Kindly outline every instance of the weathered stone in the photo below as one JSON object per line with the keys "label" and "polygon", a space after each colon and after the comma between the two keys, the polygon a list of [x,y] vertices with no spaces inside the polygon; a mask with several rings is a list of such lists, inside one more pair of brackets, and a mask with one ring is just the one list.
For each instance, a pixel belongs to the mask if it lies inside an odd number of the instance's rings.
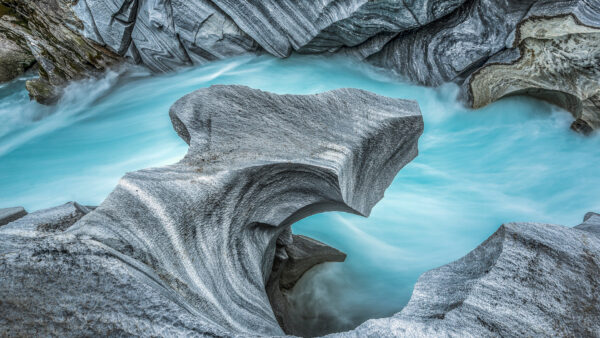
{"label": "weathered stone", "polygon": [[28,49],[23,48],[0,32],[0,83],[9,81],[21,75],[35,63],[35,59]]}
{"label": "weathered stone", "polygon": [[547,224],[527,223],[511,223],[501,226],[499,230],[472,252],[457,261],[425,273],[419,278],[408,305],[399,313],[389,318],[369,320],[352,331],[334,335],[342,337],[388,336],[416,337],[433,336],[501,337],[567,336],[590,337],[600,335],[600,297],[598,291],[600,286],[600,218],[597,214],[587,214],[585,223],[573,228]]}
{"label": "weathered stone", "polygon": [[32,237],[39,236],[56,232],[61,232],[65,230],[92,210],[75,202],[70,202],[57,207],[42,210],[27,214],[27,213],[15,220],[0,228],[0,236],[3,234],[10,234],[28,237]]}
{"label": "weathered stone", "polygon": [[0,226],[6,225],[7,224],[27,215],[27,214],[26,210],[22,207],[14,207],[10,208],[4,208],[0,209]]}
{"label": "weathered stone", "polygon": [[[597,27],[587,26],[572,14],[554,17],[530,16],[518,26],[514,43],[514,51],[507,51],[493,58],[482,68],[475,72],[466,84],[473,107],[478,108],[509,95],[525,94],[549,101],[571,112],[576,120],[572,128],[585,134],[600,127],[600,54],[600,19],[596,23]],[[596,12],[600,18],[600,9]]]}
{"label": "weathered stone", "polygon": [[61,94],[63,87],[72,81],[102,74],[109,66],[121,63],[121,58],[98,44],[81,36],[78,30],[83,28],[82,24],[71,10],[71,0],[40,0],[36,1],[6,0],[2,2],[3,11],[0,11],[0,33],[7,37],[14,43],[30,53],[38,63],[40,78],[31,83],[27,86],[32,97],[43,103],[54,103]]}
{"label": "weathered stone", "polygon": [[[177,164],[127,174],[103,203],[66,231],[46,236],[34,235],[33,226],[0,230],[0,333],[12,335],[218,335],[283,335],[273,312],[266,290],[278,243],[282,246],[290,245],[290,227],[293,222],[317,212],[338,210],[367,215],[401,168],[416,156],[418,139],[424,127],[416,102],[382,97],[362,90],[341,89],[314,95],[277,95],[239,86],[212,86],[187,95],[172,106],[170,114],[176,131],[190,146],[187,155]],[[296,277],[302,269],[295,268]]]}

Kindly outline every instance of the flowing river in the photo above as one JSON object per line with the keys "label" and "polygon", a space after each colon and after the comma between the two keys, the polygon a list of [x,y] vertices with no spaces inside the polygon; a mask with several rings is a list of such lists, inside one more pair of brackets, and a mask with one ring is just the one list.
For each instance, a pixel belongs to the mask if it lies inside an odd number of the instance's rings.
{"label": "flowing river", "polygon": [[382,95],[418,100],[423,114],[426,129],[420,140],[420,155],[401,171],[369,218],[340,213],[328,213],[313,216],[294,224],[294,232],[310,236],[348,253],[347,262],[325,264],[312,270],[297,284],[292,297],[296,313],[312,325],[325,330],[349,329],[367,319],[388,316],[401,310],[408,301],[414,284],[421,273],[459,258],[477,246],[505,222],[524,221],[577,225],[587,211],[600,211],[600,134],[584,137],[569,130],[570,114],[544,102],[521,97],[506,98],[480,110],[468,110],[457,100],[458,86],[448,85],[435,89],[408,84],[376,69],[347,59],[296,56],[283,60],[267,57],[243,57],[218,62],[168,75],[150,76],[142,71],[130,71],[122,76],[112,72],[101,80],[76,83],[68,88],[67,94],[57,106],[46,107],[30,102],[24,87],[25,78],[0,86],[0,208],[21,205],[32,211],[73,200],[89,205],[100,204],[125,172],[175,162],[185,154],[187,146],[173,131],[168,115],[169,106],[182,96],[196,89],[214,84],[241,84],[277,93],[310,94],[342,87],[362,88]]}

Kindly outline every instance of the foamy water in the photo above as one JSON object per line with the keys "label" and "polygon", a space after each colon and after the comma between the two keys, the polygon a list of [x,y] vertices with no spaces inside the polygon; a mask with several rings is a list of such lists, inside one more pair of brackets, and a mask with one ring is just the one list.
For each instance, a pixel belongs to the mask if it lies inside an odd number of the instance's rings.
{"label": "foamy water", "polygon": [[214,84],[241,84],[278,93],[307,94],[343,87],[355,87],[394,97],[415,99],[419,102],[425,122],[425,131],[420,141],[420,155],[402,170],[368,219],[341,213],[327,213],[305,219],[294,226],[294,232],[308,235],[332,245],[348,254],[346,263],[326,264],[312,271],[300,281],[293,296],[299,313],[312,325],[338,330],[352,327],[369,318],[388,316],[400,310],[409,299],[415,281],[422,272],[459,258],[477,246],[506,221],[530,221],[577,225],[586,211],[600,211],[600,136],[583,137],[568,130],[571,119],[569,114],[544,102],[514,96],[478,110],[465,109],[456,99],[458,88],[452,84],[433,89],[403,83],[367,66],[341,58],[298,57],[282,60],[266,57],[246,57],[219,62],[169,75],[149,77],[142,73],[132,73],[123,78],[114,73],[99,81],[89,81],[72,85],[66,97],[55,107],[44,107],[28,101],[23,79],[0,86],[0,207],[22,205],[31,210],[53,206],[72,200],[91,205],[100,204],[125,172],[175,162],[185,154],[187,147],[172,129],[167,110],[178,98],[196,89]]}

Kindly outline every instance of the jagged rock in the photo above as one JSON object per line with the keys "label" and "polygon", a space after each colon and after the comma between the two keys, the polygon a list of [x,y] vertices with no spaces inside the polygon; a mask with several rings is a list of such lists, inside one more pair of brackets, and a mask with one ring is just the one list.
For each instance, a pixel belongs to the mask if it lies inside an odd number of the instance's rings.
{"label": "jagged rock", "polygon": [[30,237],[39,236],[56,232],[64,231],[92,210],[88,207],[80,205],[76,202],[70,202],[63,205],[56,207],[38,211],[28,214],[21,207],[21,216],[8,223],[0,229],[0,235],[7,234]]}
{"label": "jagged rock", "polygon": [[290,242],[278,243],[271,273],[268,281],[266,287],[268,297],[275,316],[280,326],[286,334],[304,336],[304,325],[295,321],[295,319],[290,316],[288,294],[302,276],[313,267],[326,262],[343,262],[347,255],[321,242],[305,236],[299,235],[293,235],[293,240]]}
{"label": "jagged rock", "polygon": [[4,208],[0,209],[0,226],[6,225],[7,224],[27,215],[27,214],[26,210],[22,207],[14,207],[10,208]]}
{"label": "jagged rock", "polygon": [[[30,50],[41,66],[39,80],[32,80],[26,85],[33,97],[42,102],[51,103],[60,93],[60,89],[66,82],[101,71],[125,57],[156,72],[166,72],[182,67],[243,54],[265,51],[279,57],[287,57],[294,51],[305,53],[338,52],[355,56],[420,84],[435,85],[453,81],[463,85],[463,95],[472,107],[479,107],[508,95],[528,95],[545,99],[569,110],[576,118],[571,128],[587,134],[600,126],[598,32],[600,25],[600,7],[595,0],[452,0],[434,1],[376,0],[331,0],[315,2],[264,0],[260,1],[202,0],[82,0],[72,3],[67,0],[47,0],[32,2],[11,0],[0,23],[0,29],[23,49]],[[48,19],[39,13],[49,13]]]}
{"label": "jagged rock", "polygon": [[584,223],[574,228],[539,223],[510,223],[503,226],[480,246],[464,257],[454,262],[423,274],[418,281],[408,305],[399,313],[389,318],[369,320],[353,331],[334,335],[342,337],[388,337],[392,336],[413,337],[446,337],[450,336],[469,337],[509,337],[564,336],[591,337],[600,335],[600,297],[598,291],[600,286],[600,216],[596,214],[589,214]]}
{"label": "jagged rock", "polygon": [[0,83],[9,81],[21,75],[35,63],[35,59],[28,49],[23,48],[11,40],[4,34],[0,33]]}
{"label": "jagged rock", "polygon": [[0,333],[11,335],[218,335],[283,335],[273,312],[265,288],[271,272],[277,245],[288,246],[291,223],[320,211],[340,210],[367,215],[399,170],[417,155],[417,140],[424,127],[416,102],[382,97],[362,90],[341,89],[314,95],[277,95],[239,86],[212,86],[187,95],[172,106],[170,114],[176,131],[190,146],[187,155],[177,164],[127,174],[104,202],[66,231],[46,236],[25,236],[23,231],[0,233]]}
{"label": "jagged rock", "polygon": [[33,1],[11,0],[3,0],[0,9],[0,33],[24,50],[28,50],[38,63],[40,78],[28,81],[27,87],[32,97],[42,103],[50,104],[55,102],[60,96],[63,88],[71,81],[101,74],[109,67],[122,62],[120,57],[90,40],[83,38],[78,31],[83,29],[83,25],[71,9],[71,0],[39,0]]}

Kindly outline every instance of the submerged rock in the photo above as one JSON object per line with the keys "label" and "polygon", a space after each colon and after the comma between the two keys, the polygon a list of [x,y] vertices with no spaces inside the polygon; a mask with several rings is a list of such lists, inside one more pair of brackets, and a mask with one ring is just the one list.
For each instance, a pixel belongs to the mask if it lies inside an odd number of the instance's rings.
{"label": "submerged rock", "polygon": [[362,90],[341,89],[314,95],[277,95],[239,86],[212,86],[187,95],[172,106],[170,114],[176,131],[190,146],[187,154],[178,164],[128,173],[103,204],[63,232],[33,236],[37,222],[24,230],[0,232],[0,332],[9,335],[218,335],[284,335],[275,317],[266,289],[276,255],[289,248],[294,264],[282,275],[288,286],[308,267],[332,256],[328,253],[317,259],[305,258],[303,250],[321,245],[301,238],[294,247],[290,240],[290,227],[295,221],[317,212],[338,210],[367,215],[401,168],[416,156],[418,139],[424,127],[416,102],[382,97]]}
{"label": "submerged rock", "polygon": [[342,337],[387,336],[417,337],[462,336],[474,337],[511,336],[598,336],[600,332],[600,302],[598,291],[600,287],[600,216],[591,213],[586,216],[584,223],[573,228],[547,224],[529,223],[510,223],[503,226],[480,246],[464,257],[452,263],[425,273],[419,278],[410,301],[401,312],[389,318],[369,320],[355,330],[337,335]]}
{"label": "submerged rock", "polygon": [[2,226],[14,221],[27,215],[27,211],[22,207],[13,207],[11,208],[4,208],[0,209],[0,226]]}
{"label": "submerged rock", "polygon": [[[347,258],[345,254],[334,248],[330,247],[323,243],[308,237],[300,235],[293,235],[291,243],[279,241],[277,246],[275,258],[270,276],[266,286],[267,294],[275,316],[280,326],[286,334],[302,336],[305,336],[306,328],[304,324],[291,316],[290,307],[288,296],[295,285],[306,272],[315,266],[327,262],[342,262]],[[287,237],[287,233],[283,232],[283,237]]]}

